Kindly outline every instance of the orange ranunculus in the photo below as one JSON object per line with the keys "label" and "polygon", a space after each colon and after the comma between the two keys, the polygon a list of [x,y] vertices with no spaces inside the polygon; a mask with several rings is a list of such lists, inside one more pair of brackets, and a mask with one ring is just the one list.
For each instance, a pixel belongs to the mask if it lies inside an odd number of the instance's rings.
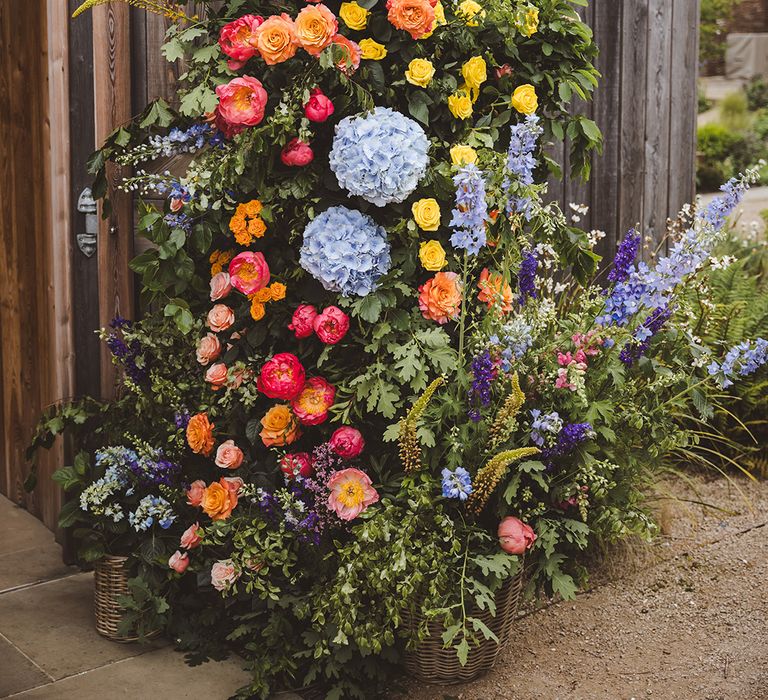
{"label": "orange ranunculus", "polygon": [[213,482],[206,488],[201,502],[202,510],[213,520],[223,520],[228,518],[231,514],[238,501],[237,491],[220,482]]}
{"label": "orange ranunculus", "polygon": [[441,324],[445,324],[450,320],[456,320],[460,314],[462,298],[462,287],[457,273],[449,272],[438,272],[435,276],[419,287],[419,297],[418,301],[421,312],[425,318],[433,320]]}
{"label": "orange ranunculus", "polygon": [[203,412],[192,417],[187,425],[186,434],[188,444],[194,453],[200,453],[206,456],[210,455],[214,445],[213,430],[215,425],[209,422],[207,415]]}
{"label": "orange ranunculus", "polygon": [[413,39],[418,39],[431,31],[435,20],[435,10],[429,0],[388,0],[386,6],[388,10],[388,19],[393,26],[409,33]]}
{"label": "orange ranunculus", "polygon": [[489,309],[496,307],[500,308],[504,312],[510,312],[513,308],[513,292],[511,286],[506,282],[501,274],[497,273],[490,273],[488,268],[484,268],[481,273],[478,284],[480,291],[478,297],[479,301],[486,303]]}
{"label": "orange ranunculus", "polygon": [[300,435],[300,429],[298,421],[291,411],[289,406],[280,404],[272,407],[261,420],[262,428],[260,435],[264,445],[268,447],[273,446],[282,446],[289,445],[296,441]]}
{"label": "orange ranunculus", "polygon": [[284,62],[294,56],[298,48],[298,43],[295,32],[295,24],[288,14],[284,14],[271,16],[256,29],[256,46],[260,55],[269,66]]}
{"label": "orange ranunculus", "polygon": [[305,6],[298,14],[295,21],[295,34],[300,45],[311,55],[316,57],[330,44],[338,29],[338,23],[333,13],[323,4]]}

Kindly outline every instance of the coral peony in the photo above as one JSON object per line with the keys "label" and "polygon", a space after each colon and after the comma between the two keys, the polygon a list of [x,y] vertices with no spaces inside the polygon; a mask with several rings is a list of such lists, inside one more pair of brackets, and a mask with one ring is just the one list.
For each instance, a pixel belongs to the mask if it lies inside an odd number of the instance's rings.
{"label": "coral peony", "polygon": [[221,344],[217,336],[212,333],[208,333],[198,341],[196,353],[197,361],[202,365],[207,365],[218,358],[221,352]]}
{"label": "coral peony", "polygon": [[270,280],[270,271],[262,252],[245,251],[234,257],[229,264],[229,273],[232,286],[245,295],[251,295],[266,287]]}
{"label": "coral peony", "polygon": [[300,453],[290,453],[285,455],[280,462],[280,467],[283,472],[289,479],[293,479],[298,475],[305,478],[311,477],[314,472],[311,456],[305,451]]}
{"label": "coral peony", "polygon": [[267,99],[267,93],[260,81],[252,77],[245,76],[234,79],[225,85],[220,85],[215,89],[219,101],[216,111],[217,116],[227,124],[234,127],[245,127],[256,126],[263,120]]}
{"label": "coral peony", "polygon": [[293,331],[297,339],[301,339],[306,338],[312,335],[314,331],[313,322],[318,314],[314,306],[306,304],[300,304],[293,313],[292,320],[288,327],[289,330]]}
{"label": "coral peony", "polygon": [[257,383],[257,389],[270,398],[276,399],[293,400],[298,396],[304,387],[306,376],[304,368],[296,356],[291,353],[279,353],[269,360],[262,366]]}
{"label": "coral peony", "polygon": [[269,410],[261,420],[262,429],[260,432],[260,436],[264,445],[268,447],[289,445],[296,441],[301,435],[299,423],[291,411],[290,407],[286,405],[276,405],[269,409]]}
{"label": "coral peony", "polygon": [[233,325],[235,318],[233,310],[224,304],[217,304],[212,307],[207,316],[206,322],[210,329],[215,332],[221,332],[226,330]]}
{"label": "coral peony", "polygon": [[521,555],[532,546],[536,539],[536,535],[531,527],[515,517],[510,516],[503,519],[499,525],[498,532],[499,544],[504,551],[510,554]]}
{"label": "coral peony", "polygon": [[228,559],[218,561],[213,564],[211,568],[211,584],[216,590],[221,592],[226,590],[233,586],[240,576],[236,569],[232,560]]}
{"label": "coral peony", "polygon": [[180,541],[180,546],[185,549],[191,550],[199,546],[202,541],[202,538],[199,533],[201,529],[199,523],[196,522],[188,527],[181,536]]}
{"label": "coral peony", "polygon": [[390,23],[396,28],[408,32],[413,39],[418,39],[431,31],[435,20],[435,10],[430,0],[388,0],[386,6]]}
{"label": "coral peony", "polygon": [[326,344],[336,344],[345,336],[350,326],[349,316],[336,306],[330,306],[325,309],[313,319],[313,328],[319,339]]}
{"label": "coral peony", "polygon": [[287,143],[283,148],[280,155],[281,161],[284,165],[289,166],[304,167],[313,161],[314,154],[311,146],[297,137]]}
{"label": "coral peony", "polygon": [[343,426],[336,430],[329,441],[330,446],[337,455],[345,459],[352,459],[358,456],[363,450],[365,446],[365,442],[363,436],[357,429],[347,426]]}
{"label": "coral peony", "polygon": [[304,7],[298,14],[294,23],[295,35],[300,46],[311,55],[317,57],[332,41],[338,30],[338,23],[334,14],[323,3]]}
{"label": "coral peony", "polygon": [[512,311],[514,304],[514,300],[512,288],[504,279],[502,275],[498,273],[490,273],[488,268],[484,268],[481,273],[479,278],[478,287],[480,291],[478,297],[479,301],[486,303],[489,309],[496,307],[505,312]]}
{"label": "coral peony", "polygon": [[232,288],[229,273],[224,271],[221,271],[212,277],[210,284],[210,300],[213,302],[217,301],[228,296]]}
{"label": "coral peony", "polygon": [[238,70],[243,67],[248,60],[258,53],[255,46],[256,40],[256,30],[264,21],[264,17],[253,15],[246,15],[226,24],[221,30],[219,37],[219,44],[223,53],[229,57],[227,64],[231,70]]}
{"label": "coral peony", "polygon": [[379,500],[379,496],[376,490],[372,487],[370,478],[362,471],[353,468],[349,468],[334,473],[326,484],[330,492],[328,500],[328,508],[334,511],[340,519],[347,521],[353,520],[369,506]]}
{"label": "coral peony", "polygon": [[205,413],[193,415],[190,419],[186,429],[186,436],[188,444],[192,451],[206,456],[210,455],[214,445],[213,431],[214,425],[210,423]]}
{"label": "coral peony", "polygon": [[298,48],[298,41],[296,36],[294,22],[286,13],[279,15],[273,15],[266,19],[258,28],[256,34],[256,47],[260,55],[269,66],[286,61],[294,56]]}
{"label": "coral peony", "polygon": [[202,480],[195,480],[190,486],[186,493],[187,500],[187,504],[194,507],[199,507],[202,501],[202,499],[206,486],[205,482]]}
{"label": "coral peony", "polygon": [[305,425],[318,425],[326,421],[328,417],[328,411],[335,401],[336,388],[321,377],[315,377],[308,380],[299,396],[293,400],[291,405],[294,413],[301,423]]}
{"label": "coral peony", "polygon": [[233,440],[227,440],[218,447],[215,459],[215,462],[218,467],[226,469],[236,469],[240,467],[243,461],[244,457],[242,450],[236,446]]}
{"label": "coral peony", "polygon": [[331,100],[324,94],[320,88],[315,88],[310,93],[310,98],[304,106],[305,115],[309,121],[320,123],[325,122],[334,112],[334,106]]}
{"label": "coral peony", "polygon": [[223,479],[218,482],[211,483],[205,490],[201,504],[202,509],[211,519],[215,521],[227,519],[231,514],[238,501],[238,496],[237,491],[230,488]]}
{"label": "coral peony", "polygon": [[420,310],[425,318],[433,320],[441,324],[445,324],[450,320],[456,320],[461,312],[462,290],[458,274],[451,272],[438,272],[435,276],[419,287],[419,296],[418,301]]}
{"label": "coral peony", "polygon": [[168,563],[169,567],[175,571],[181,574],[185,572],[190,562],[188,554],[178,550],[169,558]]}

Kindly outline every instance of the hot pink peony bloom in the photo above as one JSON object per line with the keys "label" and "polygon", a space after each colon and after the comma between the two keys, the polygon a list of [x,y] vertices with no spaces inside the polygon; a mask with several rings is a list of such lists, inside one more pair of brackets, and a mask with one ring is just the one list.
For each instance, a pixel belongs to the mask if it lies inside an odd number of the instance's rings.
{"label": "hot pink peony bloom", "polygon": [[221,352],[221,344],[217,336],[212,333],[208,333],[198,341],[196,353],[197,361],[204,366],[218,358]]}
{"label": "hot pink peony bloom", "polygon": [[376,490],[372,487],[370,478],[363,472],[357,469],[349,468],[334,473],[326,484],[330,492],[328,500],[328,507],[335,512],[340,519],[347,521],[353,520],[369,506],[379,500],[379,496]]}
{"label": "hot pink peony bloom", "polygon": [[240,575],[236,570],[234,564],[231,559],[217,561],[213,564],[211,570],[211,583],[214,588],[219,591],[224,591],[231,587],[238,579]]}
{"label": "hot pink peony bloom", "polygon": [[246,15],[225,25],[220,31],[219,44],[223,53],[231,58],[226,64],[232,70],[238,70],[244,66],[247,61],[258,53],[256,46],[256,30],[264,21],[264,17],[253,15]]}
{"label": "hot pink peony bloom", "polygon": [[306,452],[287,454],[281,459],[280,464],[281,469],[288,478],[292,479],[299,475],[305,478],[312,476],[314,472],[311,456]]}
{"label": "hot pink peony bloom", "polygon": [[323,312],[315,317],[313,321],[313,327],[315,332],[323,343],[328,344],[336,344],[345,336],[350,326],[349,316],[336,306],[330,306],[323,310]]}
{"label": "hot pink peony bloom", "polygon": [[233,325],[235,318],[234,313],[231,308],[223,304],[217,304],[212,307],[207,316],[206,322],[210,329],[215,332],[221,332],[226,330]]}
{"label": "hot pink peony bloom", "polygon": [[229,273],[224,271],[218,273],[211,279],[210,286],[210,300],[214,302],[226,297],[230,293],[232,288]]}
{"label": "hot pink peony bloom", "polygon": [[215,460],[215,464],[220,468],[233,470],[239,468],[243,462],[244,456],[242,450],[236,446],[233,440],[227,440],[218,446]]}
{"label": "hot pink peony bloom", "polygon": [[294,312],[291,323],[288,326],[289,330],[294,331],[296,338],[301,339],[309,337],[313,332],[313,321],[318,314],[314,306],[306,304],[300,304]]}
{"label": "hot pink peony bloom", "polygon": [[226,124],[236,128],[255,126],[263,121],[268,95],[262,84],[258,79],[247,76],[242,76],[234,79],[225,85],[221,85],[216,88],[216,94],[219,100],[216,110],[216,115]]}
{"label": "hot pink peony bloom", "polygon": [[305,385],[306,375],[304,368],[296,356],[290,353],[279,353],[265,363],[262,367],[257,383],[257,389],[270,398],[288,400],[293,400],[300,394]]}
{"label": "hot pink peony bloom", "polygon": [[229,264],[229,273],[232,286],[245,295],[254,294],[268,285],[270,280],[270,271],[262,252],[245,251],[234,257]]}
{"label": "hot pink peony bloom", "polygon": [[296,137],[290,141],[283,147],[280,157],[283,164],[287,166],[291,166],[302,167],[307,165],[313,161],[314,154],[310,145]]}
{"label": "hot pink peony bloom", "polygon": [[329,442],[330,446],[336,454],[344,459],[352,459],[358,456],[363,450],[365,446],[365,442],[363,436],[357,429],[347,426],[343,426],[334,432]]}
{"label": "hot pink peony bloom", "polygon": [[202,537],[197,534],[200,529],[200,525],[196,522],[188,527],[181,536],[180,541],[180,545],[182,548],[190,550],[196,548],[202,542]]}
{"label": "hot pink peony bloom", "polygon": [[334,112],[334,106],[331,100],[324,94],[320,88],[315,88],[310,93],[310,97],[308,101],[304,106],[305,115],[309,121],[320,123],[325,122]]}
{"label": "hot pink peony bloom", "polygon": [[186,493],[187,499],[187,504],[191,506],[198,507],[201,505],[202,500],[206,487],[205,481],[201,480],[195,480],[190,486]]}
{"label": "hot pink peony bloom", "polygon": [[500,545],[503,550],[509,554],[522,555],[525,551],[531,547],[537,538],[535,533],[531,527],[515,517],[509,516],[502,520],[498,528],[498,536]]}
{"label": "hot pink peony bloom", "polygon": [[298,397],[292,401],[291,405],[294,414],[303,425],[320,425],[328,419],[328,411],[335,401],[336,388],[321,377],[315,377],[308,380]]}
{"label": "hot pink peony bloom", "polygon": [[188,554],[177,550],[169,559],[168,564],[171,569],[181,574],[185,572],[190,562]]}

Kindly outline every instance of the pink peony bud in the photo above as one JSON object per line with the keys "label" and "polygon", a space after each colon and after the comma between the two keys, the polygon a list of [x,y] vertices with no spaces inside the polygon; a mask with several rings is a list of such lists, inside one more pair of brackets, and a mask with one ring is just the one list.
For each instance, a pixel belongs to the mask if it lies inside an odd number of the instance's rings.
{"label": "pink peony bud", "polygon": [[189,565],[190,562],[188,554],[177,550],[169,559],[168,564],[170,568],[180,574],[184,573]]}
{"label": "pink peony bud", "polygon": [[358,430],[348,426],[343,426],[335,431],[330,439],[329,444],[336,454],[344,459],[352,459],[356,457],[363,451],[365,444],[364,438]]}
{"label": "pink peony bud", "polygon": [[515,517],[510,516],[502,520],[498,528],[498,532],[499,544],[504,551],[510,554],[521,555],[532,546],[536,539],[536,535],[531,527]]}
{"label": "pink peony bud", "polygon": [[293,166],[302,167],[307,165],[313,161],[314,154],[310,145],[304,142],[297,137],[288,142],[281,152],[281,161],[287,166]]}
{"label": "pink peony bud", "polygon": [[301,339],[309,337],[313,334],[313,321],[318,314],[314,306],[306,304],[300,304],[294,312],[291,323],[288,326],[289,330],[294,331],[296,338]]}
{"label": "pink peony bud", "polygon": [[331,100],[324,94],[320,88],[316,88],[311,91],[309,101],[304,105],[305,115],[309,121],[320,123],[325,122],[334,112],[334,106]]}

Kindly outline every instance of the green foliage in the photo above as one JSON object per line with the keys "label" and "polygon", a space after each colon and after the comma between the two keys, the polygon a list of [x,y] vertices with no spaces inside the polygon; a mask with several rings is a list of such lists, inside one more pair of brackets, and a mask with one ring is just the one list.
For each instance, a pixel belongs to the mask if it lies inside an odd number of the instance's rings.
{"label": "green foliage", "polygon": [[700,48],[699,59],[706,72],[720,69],[725,56],[725,41],[728,25],[732,18],[735,10],[741,0],[702,0],[700,14]]}
{"label": "green foliage", "polygon": [[768,107],[768,81],[756,75],[745,87],[749,111],[757,111]]}
{"label": "green foliage", "polygon": [[751,121],[748,111],[748,106],[747,97],[743,91],[739,90],[728,94],[719,103],[720,120],[722,124],[727,130],[735,132],[741,132],[747,129]]}
{"label": "green foliage", "polygon": [[697,168],[697,184],[700,191],[714,191],[725,181],[750,167],[766,155],[766,142],[751,130],[743,133],[735,133],[719,123],[711,123],[698,128],[698,142],[699,160]]}

